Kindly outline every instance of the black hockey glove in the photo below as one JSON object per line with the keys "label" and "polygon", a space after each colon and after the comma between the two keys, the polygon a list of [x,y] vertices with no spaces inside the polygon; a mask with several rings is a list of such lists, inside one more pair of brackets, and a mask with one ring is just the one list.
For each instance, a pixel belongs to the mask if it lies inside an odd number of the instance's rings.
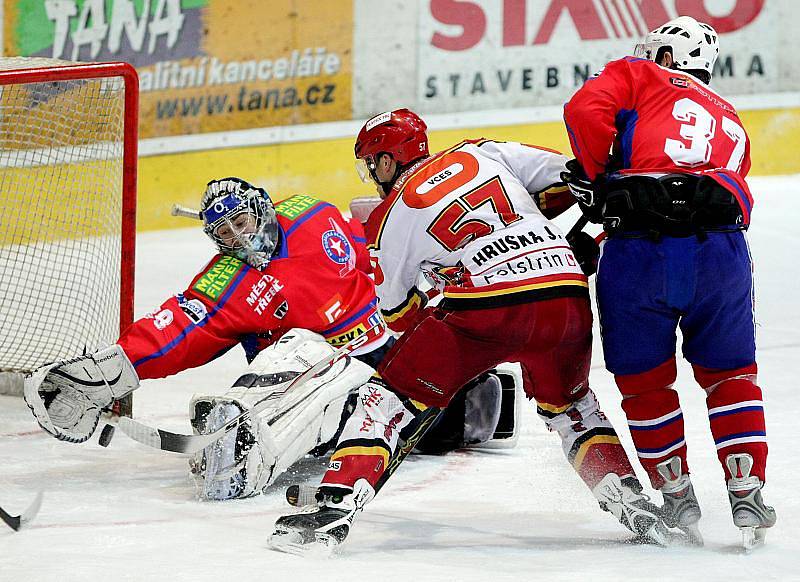
{"label": "black hockey glove", "polygon": [[567,240],[571,246],[575,257],[582,270],[587,277],[596,273],[598,261],[600,253],[599,245],[595,239],[589,234],[580,230],[578,233],[567,235]]}
{"label": "black hockey glove", "polygon": [[593,223],[601,224],[603,220],[602,214],[605,201],[598,184],[589,180],[580,164],[575,158],[566,162],[566,171],[560,173],[561,180],[569,187],[572,194],[576,199],[583,214]]}

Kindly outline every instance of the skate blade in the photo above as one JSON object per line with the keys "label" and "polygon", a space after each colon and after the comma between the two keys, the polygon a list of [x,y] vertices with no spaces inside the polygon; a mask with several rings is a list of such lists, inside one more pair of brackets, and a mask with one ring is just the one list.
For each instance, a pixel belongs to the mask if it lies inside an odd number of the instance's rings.
{"label": "skate blade", "polygon": [[638,535],[634,540],[634,543],[645,545],[649,545],[667,548],[670,547],[676,547],[703,546],[703,540],[698,530],[695,535],[683,529],[668,530],[655,526],[643,534]]}
{"label": "skate blade", "polygon": [[741,528],[742,536],[742,547],[746,553],[750,552],[764,545],[765,544],[766,528],[746,527]]}
{"label": "skate blade", "polygon": [[284,531],[275,531],[268,539],[268,547],[273,550],[300,556],[320,558],[328,558],[338,553],[340,544],[334,537],[323,533],[316,533],[313,541],[304,542],[303,537],[299,532]]}
{"label": "skate blade", "polygon": [[701,533],[696,523],[691,525],[679,526],[686,536],[686,543],[691,546],[700,547],[704,547],[704,541]]}

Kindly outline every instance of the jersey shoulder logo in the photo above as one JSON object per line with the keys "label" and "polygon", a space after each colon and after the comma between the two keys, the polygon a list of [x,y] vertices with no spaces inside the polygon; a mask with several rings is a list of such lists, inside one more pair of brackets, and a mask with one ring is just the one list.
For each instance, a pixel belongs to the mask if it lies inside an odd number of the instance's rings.
{"label": "jersey shoulder logo", "polygon": [[239,272],[244,266],[243,262],[233,257],[225,255],[221,257],[209,267],[206,271],[195,283],[191,288],[196,292],[214,301],[218,300],[229,286]]}
{"label": "jersey shoulder logo", "polygon": [[350,261],[351,251],[351,246],[345,235],[339,230],[333,229],[324,232],[322,235],[322,245],[325,252],[329,259],[335,263],[342,265],[346,264]]}
{"label": "jersey shoulder logo", "polygon": [[295,195],[276,204],[275,211],[277,214],[289,219],[294,220],[321,202],[319,199],[305,195]]}

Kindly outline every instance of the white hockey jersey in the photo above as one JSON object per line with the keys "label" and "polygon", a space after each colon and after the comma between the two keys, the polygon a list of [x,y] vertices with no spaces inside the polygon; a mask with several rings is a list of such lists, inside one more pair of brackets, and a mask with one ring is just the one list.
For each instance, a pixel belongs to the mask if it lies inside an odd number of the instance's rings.
{"label": "white hockey jersey", "polygon": [[392,328],[401,330],[414,311],[424,304],[424,297],[417,289],[418,278],[421,272],[444,296],[441,306],[450,309],[484,308],[563,296],[588,296],[588,284],[561,230],[544,216],[532,196],[555,187],[562,187],[560,176],[567,158],[557,152],[513,142],[498,142],[482,139],[464,142],[415,164],[400,177],[389,195],[371,214],[366,229],[368,246],[376,273],[377,292],[382,312]]}

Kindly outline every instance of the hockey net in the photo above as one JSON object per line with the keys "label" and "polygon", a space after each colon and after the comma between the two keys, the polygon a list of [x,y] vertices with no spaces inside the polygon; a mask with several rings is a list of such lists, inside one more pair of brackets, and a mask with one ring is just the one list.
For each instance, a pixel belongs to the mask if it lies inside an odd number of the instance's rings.
{"label": "hockey net", "polygon": [[132,321],[134,256],[138,82],[134,68],[124,63],[77,63],[41,58],[0,58],[0,393],[21,393],[22,375],[43,364],[75,356],[115,341],[122,329]]}

